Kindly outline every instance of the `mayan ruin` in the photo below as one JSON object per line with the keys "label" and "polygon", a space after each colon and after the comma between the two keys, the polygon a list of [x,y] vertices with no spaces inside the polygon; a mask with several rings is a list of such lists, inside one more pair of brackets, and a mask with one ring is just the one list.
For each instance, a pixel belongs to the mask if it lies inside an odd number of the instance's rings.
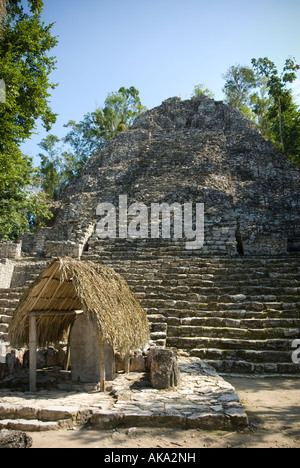
{"label": "mayan ruin", "polygon": [[[264,0],[259,4],[260,14],[242,4],[237,12],[233,0],[222,2],[181,4],[178,0],[167,6],[161,2],[119,5],[89,0],[72,4],[72,16],[64,2],[36,0],[0,0],[0,448],[101,448],[100,461],[107,463],[200,462],[198,448],[299,448],[300,310],[300,129],[299,58],[293,44],[300,38],[295,19],[300,9],[290,0],[280,7]],[[281,43],[274,33],[282,25]],[[257,34],[253,35],[253,21],[257,22]]]}
{"label": "mayan ruin", "polygon": [[[36,234],[25,234],[18,244],[1,242],[1,339],[7,347],[7,357],[2,350],[1,378],[6,377],[0,387],[17,384],[6,375],[18,370],[26,360],[20,350],[28,346],[28,316],[36,315],[38,331],[37,346],[46,350],[47,343],[62,344],[64,334],[81,309],[95,311],[101,330],[109,316],[120,307],[112,303],[105,312],[96,312],[97,308],[106,302],[104,288],[96,301],[97,290],[92,287],[93,275],[87,270],[85,281],[85,263],[113,268],[127,283],[147,315],[153,345],[175,350],[181,359],[199,358],[202,364],[225,376],[230,374],[280,376],[300,375],[300,368],[291,361],[292,342],[299,337],[300,324],[297,279],[299,274],[300,230],[299,218],[300,204],[298,195],[299,171],[281,155],[237,112],[222,103],[201,97],[186,101],[174,97],[137,119],[132,129],[115,138],[108,148],[92,157],[79,180],[67,189],[52,227],[41,228]],[[174,239],[171,227],[169,239],[151,237],[150,226],[143,238],[123,238],[99,239],[97,233],[99,203],[110,203],[120,210],[119,197],[126,194],[128,207],[141,202],[146,206],[152,201],[172,207],[173,203],[205,203],[204,243],[201,249],[186,249],[186,239]],[[141,341],[137,340],[138,318],[132,320],[135,325],[134,340],[124,347],[122,331],[130,332],[127,324],[120,321],[120,332],[115,328],[119,319],[111,317],[105,341],[125,353],[143,348],[147,343],[147,332],[141,332]],[[59,290],[60,273],[50,273],[52,257],[61,257],[61,267],[74,278],[78,301],[62,282]],[[44,352],[44,365],[59,364],[60,351]],[[145,369],[143,355],[132,356],[132,370]],[[97,347],[90,346],[83,369],[91,367]],[[82,321],[79,330],[79,337],[84,333],[92,344],[92,333]],[[91,421],[99,427],[105,427],[101,413],[93,413]],[[213,421],[224,427],[222,412],[217,419],[211,418],[204,424],[213,425]],[[79,352],[72,351],[77,360],[84,355],[84,346],[81,342]],[[171,208],[165,215],[171,226],[175,216]],[[234,419],[243,421],[243,412],[237,407]],[[100,380],[81,377],[81,383]],[[18,306],[22,292],[28,290],[27,295]],[[75,361],[73,372],[82,375]],[[131,211],[127,225],[135,219]],[[181,417],[175,423],[184,424]],[[127,307],[124,302],[124,320]]]}

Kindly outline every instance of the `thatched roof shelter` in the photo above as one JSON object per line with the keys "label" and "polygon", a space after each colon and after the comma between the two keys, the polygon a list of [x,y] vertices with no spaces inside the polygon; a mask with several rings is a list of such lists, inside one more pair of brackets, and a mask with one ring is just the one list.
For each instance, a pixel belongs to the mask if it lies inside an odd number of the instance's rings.
{"label": "thatched roof shelter", "polygon": [[56,259],[45,269],[29,289],[24,294],[14,314],[9,332],[11,346],[17,348],[29,345],[29,316],[36,315],[36,338],[38,347],[43,347],[49,344],[55,344],[65,339],[69,332],[78,311],[89,315],[97,325],[100,338],[109,344],[123,357],[131,350],[144,347],[149,340],[149,326],[146,313],[142,308],[123,278],[112,269],[105,266],[88,261],[80,261],[66,257]]}

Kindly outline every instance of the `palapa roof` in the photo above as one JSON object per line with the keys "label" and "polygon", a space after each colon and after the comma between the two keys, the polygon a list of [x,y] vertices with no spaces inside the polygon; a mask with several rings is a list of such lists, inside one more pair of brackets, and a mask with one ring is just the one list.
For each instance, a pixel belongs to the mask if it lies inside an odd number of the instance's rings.
{"label": "palapa roof", "polygon": [[142,308],[138,300],[130,290],[125,280],[111,268],[88,261],[81,261],[65,257],[54,259],[33,284],[24,294],[14,314],[9,330],[10,343],[12,347],[19,348],[29,344],[29,314],[37,312],[37,346],[41,347],[51,344],[55,344],[65,339],[76,317],[71,311],[82,311],[94,318],[99,330],[99,337],[113,346],[114,350],[123,356],[131,350],[144,347],[149,340],[149,326],[146,313]]}

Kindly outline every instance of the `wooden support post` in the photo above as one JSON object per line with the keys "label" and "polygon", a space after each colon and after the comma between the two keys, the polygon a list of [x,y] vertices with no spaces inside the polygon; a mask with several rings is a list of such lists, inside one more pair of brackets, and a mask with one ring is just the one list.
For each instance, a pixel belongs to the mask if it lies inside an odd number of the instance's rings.
{"label": "wooden support post", "polygon": [[104,392],[105,382],[105,361],[104,344],[101,338],[99,341],[99,360],[100,380],[100,391],[103,392]]}
{"label": "wooden support post", "polygon": [[113,347],[109,344],[105,342],[104,349],[105,369],[105,379],[106,381],[110,381],[114,380],[115,376],[115,359]]}
{"label": "wooden support post", "polygon": [[129,353],[127,354],[126,354],[124,362],[124,365],[125,369],[124,369],[126,374],[130,372],[130,357]]}
{"label": "wooden support post", "polygon": [[36,392],[36,379],[37,357],[37,349],[36,316],[30,316],[29,319],[29,356],[30,378],[30,392]]}

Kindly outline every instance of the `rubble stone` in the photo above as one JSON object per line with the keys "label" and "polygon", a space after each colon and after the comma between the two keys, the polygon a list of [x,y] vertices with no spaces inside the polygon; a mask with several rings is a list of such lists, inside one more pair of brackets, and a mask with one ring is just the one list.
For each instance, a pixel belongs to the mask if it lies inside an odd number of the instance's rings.
{"label": "rubble stone", "polygon": [[13,449],[17,448],[26,449],[31,447],[33,442],[31,437],[27,435],[27,434],[23,432],[3,429],[4,430],[0,430],[0,448],[5,449]]}

